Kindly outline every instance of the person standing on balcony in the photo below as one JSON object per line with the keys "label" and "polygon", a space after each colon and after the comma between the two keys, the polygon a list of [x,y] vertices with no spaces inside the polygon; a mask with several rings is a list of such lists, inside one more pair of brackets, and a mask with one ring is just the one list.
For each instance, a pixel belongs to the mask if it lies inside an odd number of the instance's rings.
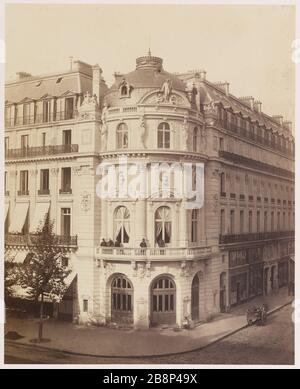
{"label": "person standing on balcony", "polygon": [[100,246],[104,247],[107,246],[107,243],[103,237],[102,240],[100,244]]}
{"label": "person standing on balcony", "polygon": [[144,255],[146,254],[146,249],[144,249],[148,246],[147,245],[145,238],[143,238],[140,244],[141,250],[141,254]]}

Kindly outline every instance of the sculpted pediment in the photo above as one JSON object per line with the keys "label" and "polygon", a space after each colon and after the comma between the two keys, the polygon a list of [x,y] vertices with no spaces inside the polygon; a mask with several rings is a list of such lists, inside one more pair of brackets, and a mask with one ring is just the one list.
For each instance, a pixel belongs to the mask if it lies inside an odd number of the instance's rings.
{"label": "sculpted pediment", "polygon": [[164,97],[164,93],[160,90],[158,89],[147,94],[142,97],[142,98],[139,102],[139,104],[160,105],[168,105],[181,106],[185,107],[190,108],[190,103],[187,97],[183,94],[173,90],[170,93],[167,100]]}

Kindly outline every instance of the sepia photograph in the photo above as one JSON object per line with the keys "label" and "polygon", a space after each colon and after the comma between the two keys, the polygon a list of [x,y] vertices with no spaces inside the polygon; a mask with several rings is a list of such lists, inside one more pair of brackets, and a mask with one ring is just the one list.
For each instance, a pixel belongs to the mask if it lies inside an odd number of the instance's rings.
{"label": "sepia photograph", "polygon": [[[134,4],[106,2],[8,2],[4,3],[3,89],[3,113],[2,214],[3,318],[4,368],[47,366],[111,365],[126,368],[156,366],[165,370],[177,364],[184,370],[190,366],[270,366],[293,367],[295,363],[295,171],[296,62],[300,62],[296,32],[296,2],[252,3]],[[115,376],[109,373],[104,383],[137,385],[137,376]],[[182,383],[194,383],[191,375]],[[176,374],[164,378],[170,383]]]}

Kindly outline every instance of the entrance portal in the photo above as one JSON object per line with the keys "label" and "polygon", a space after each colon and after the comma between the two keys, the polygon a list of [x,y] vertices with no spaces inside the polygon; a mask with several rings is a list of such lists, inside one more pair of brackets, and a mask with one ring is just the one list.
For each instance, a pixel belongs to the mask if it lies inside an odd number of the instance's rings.
{"label": "entrance portal", "polygon": [[124,323],[133,324],[133,288],[131,282],[123,275],[118,275],[113,279],[111,289],[111,321],[119,323]]}
{"label": "entrance portal", "polygon": [[151,290],[151,325],[166,324],[176,324],[176,289],[174,281],[168,277],[164,276],[154,281]]}

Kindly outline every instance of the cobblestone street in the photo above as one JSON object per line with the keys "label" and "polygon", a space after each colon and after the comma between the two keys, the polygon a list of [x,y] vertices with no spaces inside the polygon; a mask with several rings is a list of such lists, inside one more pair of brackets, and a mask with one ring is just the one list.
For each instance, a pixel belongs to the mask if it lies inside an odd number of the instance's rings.
{"label": "cobblestone street", "polygon": [[176,355],[163,357],[122,359],[118,358],[94,358],[69,355],[48,350],[42,351],[34,350],[20,346],[8,345],[6,348],[6,363],[26,363],[85,364],[158,364],[162,365],[173,364],[284,364],[286,365],[294,363],[294,327],[291,319],[292,315],[292,307],[289,305],[268,317],[268,321],[265,327],[254,326],[244,329],[229,337],[202,350]]}

